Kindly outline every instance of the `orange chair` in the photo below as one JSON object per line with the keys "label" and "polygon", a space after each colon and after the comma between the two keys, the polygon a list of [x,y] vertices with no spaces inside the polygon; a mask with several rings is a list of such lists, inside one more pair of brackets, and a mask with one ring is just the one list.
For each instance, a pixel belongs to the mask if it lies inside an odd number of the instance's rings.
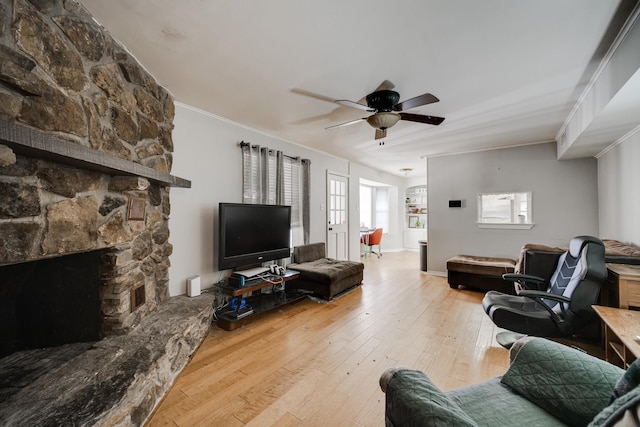
{"label": "orange chair", "polygon": [[[365,245],[365,256],[368,248],[368,252],[376,254],[378,258],[382,255],[380,243],[382,238],[383,230],[382,228],[377,228],[372,232],[368,234],[361,236],[360,241],[361,244]],[[373,251],[373,246],[378,246],[378,252]]]}

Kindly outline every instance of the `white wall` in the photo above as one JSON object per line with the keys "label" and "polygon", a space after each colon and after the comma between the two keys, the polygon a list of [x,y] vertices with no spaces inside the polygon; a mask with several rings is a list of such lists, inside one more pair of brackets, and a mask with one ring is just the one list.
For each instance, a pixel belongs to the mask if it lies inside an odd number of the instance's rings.
{"label": "white wall", "polygon": [[600,227],[600,237],[619,240],[625,242],[640,245],[640,167],[640,131],[624,142],[618,145],[603,155],[598,160],[599,221]]}
{"label": "white wall", "polygon": [[[631,91],[635,94],[638,89],[632,88],[621,89],[631,81],[640,69],[640,20],[636,14],[632,14],[636,17],[630,22],[631,26],[613,52],[610,58],[605,58],[601,69],[595,73],[595,79],[589,83],[587,91],[581,95],[581,99],[576,106],[575,110],[565,126],[560,131],[557,137],[558,141],[557,152],[559,158],[568,158],[582,156],[585,150],[576,141],[580,136],[593,122],[605,108],[613,109],[623,116],[628,106],[630,112],[634,104],[628,101],[623,102],[616,107],[611,107],[611,102],[616,96],[620,102],[620,96]],[[621,108],[624,103],[625,107]]]}
{"label": "white wall", "polygon": [[288,155],[311,159],[310,232],[310,242],[326,241],[326,212],[320,208],[326,201],[326,170],[350,176],[350,242],[349,259],[359,260],[359,219],[357,209],[360,176],[378,181],[401,184],[401,178],[390,175],[294,144],[274,138],[229,122],[177,102],[173,129],[174,159],[171,173],[192,181],[191,189],[171,188],[170,243],[174,246],[171,258],[169,291],[171,296],[186,294],[186,278],[200,274],[203,288],[207,288],[220,279],[224,273],[217,271],[217,253],[214,247],[218,202],[241,202],[242,163],[239,142],[244,141],[282,150]]}
{"label": "white wall", "polygon": [[[576,235],[598,235],[597,161],[593,158],[562,161],[556,160],[556,148],[554,142],[537,145],[431,158],[428,159],[428,271],[445,273],[446,259],[458,254],[516,258],[522,245],[529,242],[561,246],[566,246],[569,240]],[[477,212],[477,194],[481,192],[532,192],[534,227],[529,230],[481,229],[476,226]],[[462,199],[463,208],[448,208],[449,199]]]}

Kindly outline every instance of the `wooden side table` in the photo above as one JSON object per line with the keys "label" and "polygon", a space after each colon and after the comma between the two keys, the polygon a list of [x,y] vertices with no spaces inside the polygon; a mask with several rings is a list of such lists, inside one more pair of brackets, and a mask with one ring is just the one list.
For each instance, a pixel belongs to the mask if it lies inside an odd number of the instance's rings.
{"label": "wooden side table", "polygon": [[594,305],[593,308],[601,319],[603,323],[604,335],[605,355],[607,361],[624,369],[626,369],[636,358],[640,357],[640,311],[621,309]]}
{"label": "wooden side table", "polygon": [[608,274],[607,285],[610,289],[605,289],[605,293],[609,296],[607,301],[603,301],[606,305],[615,306],[625,309],[633,308],[640,309],[640,265],[619,264],[607,263]]}

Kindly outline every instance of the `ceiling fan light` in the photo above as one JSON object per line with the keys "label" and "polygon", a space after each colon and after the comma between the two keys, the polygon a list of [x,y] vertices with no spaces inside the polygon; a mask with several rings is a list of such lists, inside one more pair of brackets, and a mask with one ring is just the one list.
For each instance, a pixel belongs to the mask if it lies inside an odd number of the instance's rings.
{"label": "ceiling fan light", "polygon": [[400,171],[402,174],[406,176],[407,175],[412,172],[413,169],[411,168],[401,168]]}
{"label": "ceiling fan light", "polygon": [[391,127],[395,125],[399,121],[401,117],[398,113],[392,112],[379,112],[372,115],[367,118],[369,125],[377,129],[383,130]]}

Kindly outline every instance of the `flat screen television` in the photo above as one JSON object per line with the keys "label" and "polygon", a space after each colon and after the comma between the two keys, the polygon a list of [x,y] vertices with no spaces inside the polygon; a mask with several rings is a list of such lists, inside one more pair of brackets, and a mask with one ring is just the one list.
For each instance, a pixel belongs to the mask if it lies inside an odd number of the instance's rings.
{"label": "flat screen television", "polygon": [[220,270],[260,264],[267,261],[290,257],[291,206],[230,203],[219,203],[218,268]]}

